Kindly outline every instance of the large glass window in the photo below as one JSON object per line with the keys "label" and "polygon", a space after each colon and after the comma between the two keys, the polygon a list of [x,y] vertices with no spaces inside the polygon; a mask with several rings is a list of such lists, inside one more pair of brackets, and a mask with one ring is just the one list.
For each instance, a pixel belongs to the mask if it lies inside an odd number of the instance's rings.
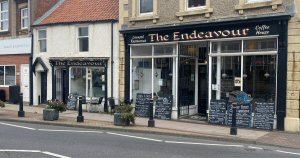
{"label": "large glass window", "polygon": [[71,68],[70,75],[70,86],[71,88],[70,93],[82,96],[86,96],[86,89],[87,85],[86,80],[87,76],[86,72],[86,68],[81,68],[77,67],[79,68]]}
{"label": "large glass window", "polygon": [[38,37],[40,52],[46,52],[47,50],[47,33],[45,29],[41,30],[39,30],[38,33]]}
{"label": "large glass window", "polygon": [[89,50],[89,31],[88,27],[82,27],[78,28],[78,33],[79,47],[79,51],[82,52],[88,52]]}
{"label": "large glass window", "polygon": [[0,3],[0,31],[8,31],[9,23],[9,15],[8,11],[9,5],[8,1],[3,1],[1,2]]}
{"label": "large glass window", "polygon": [[174,100],[175,92],[175,80],[176,60],[175,45],[162,45],[160,46],[131,46],[131,65],[132,69],[131,74],[131,83],[132,91],[131,95],[134,102],[135,102],[137,93],[151,94],[155,94],[158,96],[166,96],[173,95]]}
{"label": "large glass window", "polygon": [[153,13],[153,0],[139,0],[140,4],[139,2],[139,13],[142,14]]}
{"label": "large glass window", "polygon": [[104,97],[105,95],[105,71],[104,67],[100,67],[102,68],[90,68],[91,74],[92,75],[91,78],[92,79],[91,84],[92,82],[91,87],[92,87],[91,92],[91,96],[94,97]]}
{"label": "large glass window", "polygon": [[8,86],[15,85],[16,83],[15,67],[16,66],[0,66],[0,85],[4,85]]}
{"label": "large glass window", "polygon": [[277,51],[277,39],[272,38],[270,39],[264,39],[256,40],[258,39],[252,40],[245,40],[244,43],[244,52],[255,52],[272,51]]}

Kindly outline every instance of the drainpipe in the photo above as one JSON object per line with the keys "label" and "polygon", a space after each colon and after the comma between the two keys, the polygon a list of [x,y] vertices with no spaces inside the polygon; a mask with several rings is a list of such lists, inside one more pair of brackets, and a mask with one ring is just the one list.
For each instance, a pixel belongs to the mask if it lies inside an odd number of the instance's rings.
{"label": "drainpipe", "polygon": [[33,44],[34,40],[33,40],[34,38],[31,25],[32,23],[32,9],[31,11],[32,5],[32,0],[28,0],[28,6],[29,14],[29,18],[28,16],[29,20],[28,19],[30,26],[28,26],[28,31],[31,35],[31,50],[29,60],[29,67],[30,77],[29,75],[30,79],[29,87],[30,89],[29,88],[30,93],[29,91],[30,100],[29,105],[33,105],[33,73],[32,69],[33,57]]}
{"label": "drainpipe", "polygon": [[111,24],[111,97],[113,97],[113,71],[114,65],[113,67],[114,61],[113,57],[114,53],[113,53],[114,51],[114,45],[113,47],[114,41],[113,43],[114,39],[113,34],[114,36],[113,30],[113,26],[114,22],[112,19]]}

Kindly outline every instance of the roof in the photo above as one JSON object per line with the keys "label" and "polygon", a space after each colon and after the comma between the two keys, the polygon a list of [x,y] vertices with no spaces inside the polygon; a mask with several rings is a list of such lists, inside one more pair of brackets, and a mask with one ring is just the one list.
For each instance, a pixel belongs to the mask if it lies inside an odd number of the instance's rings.
{"label": "roof", "polygon": [[62,0],[56,4],[51,10],[42,17],[35,22],[36,25],[45,25],[54,24],[69,23],[86,22],[105,21],[118,20],[119,12],[119,0]]}

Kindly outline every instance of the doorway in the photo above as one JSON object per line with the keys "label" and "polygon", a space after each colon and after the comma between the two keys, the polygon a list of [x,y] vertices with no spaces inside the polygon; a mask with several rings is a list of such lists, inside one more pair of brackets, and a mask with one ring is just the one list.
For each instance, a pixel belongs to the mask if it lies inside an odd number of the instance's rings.
{"label": "doorway", "polygon": [[47,72],[41,72],[41,98],[40,103],[43,104],[47,103]]}

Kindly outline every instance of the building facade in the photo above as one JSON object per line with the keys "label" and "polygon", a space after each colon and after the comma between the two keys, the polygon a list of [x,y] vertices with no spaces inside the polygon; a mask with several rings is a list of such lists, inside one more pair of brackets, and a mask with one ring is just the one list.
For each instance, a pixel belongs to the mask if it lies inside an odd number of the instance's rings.
{"label": "building facade", "polygon": [[[35,38],[34,39],[33,72],[34,73],[33,84],[33,104],[47,103],[47,100],[56,99],[61,100],[67,103],[70,96],[82,96],[87,100],[104,98],[104,104],[107,105],[107,97],[118,97],[118,85],[119,79],[118,68],[118,43],[119,39],[118,30],[118,5],[117,0],[112,1],[108,0],[92,1],[86,0],[82,1],[76,0],[61,0],[40,18],[35,21],[33,33]],[[90,12],[91,9],[95,11],[92,15]],[[75,14],[80,11],[81,15]]]}
{"label": "building facade", "polygon": [[18,92],[23,92],[24,96],[24,101],[29,103],[29,59],[31,51],[31,37],[29,33],[30,27],[29,5],[27,0],[21,0],[17,1],[13,0],[1,0],[0,3],[0,89],[5,92],[5,97],[1,98],[1,100],[16,102],[11,100],[10,96],[9,87],[12,86],[18,86]]}
{"label": "building facade", "polygon": [[[293,0],[282,1],[278,0],[236,0],[232,1],[196,0],[163,1],[153,0],[129,0],[120,5],[120,12],[125,16],[120,18],[121,32],[124,39],[124,46],[120,44],[120,56],[124,55],[125,70],[120,72],[120,77],[124,72],[124,96],[133,100],[134,103],[139,102],[141,94],[149,94],[154,98],[158,96],[164,98],[168,96],[172,98],[171,118],[175,119],[193,115],[199,118],[205,118],[209,123],[230,125],[231,121],[232,105],[230,98],[234,91],[244,91],[244,105],[238,106],[238,126],[267,129],[278,129],[283,130],[288,123],[285,120],[287,109],[287,91],[288,28],[288,22],[295,12],[295,5]],[[252,99],[251,103],[246,103],[247,98]]]}

